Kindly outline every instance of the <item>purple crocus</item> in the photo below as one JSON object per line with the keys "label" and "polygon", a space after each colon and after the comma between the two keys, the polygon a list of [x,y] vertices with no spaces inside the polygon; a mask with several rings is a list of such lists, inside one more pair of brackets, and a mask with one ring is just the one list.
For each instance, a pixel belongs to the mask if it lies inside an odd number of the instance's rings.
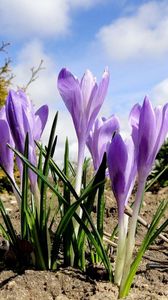
{"label": "purple crocus", "polygon": [[3,106],[0,111],[0,163],[8,174],[14,180],[13,170],[14,168],[14,154],[12,150],[6,145],[9,144],[13,147],[14,147],[14,143],[10,130],[8,123],[6,118],[5,107]]}
{"label": "purple crocus", "polygon": [[134,144],[131,137],[124,141],[120,134],[116,133],[108,147],[108,151],[107,158],[108,168],[112,186],[112,189],[117,202],[118,210],[119,222],[123,217],[125,205],[127,205],[128,200],[132,191],[133,186],[135,181],[136,173],[135,151]]}
{"label": "purple crocus", "polygon": [[132,126],[132,136],[135,144],[137,157],[137,164],[139,179],[146,179],[153,166],[156,156],[165,139],[168,132],[168,103],[161,107],[162,106],[156,107],[158,108],[153,109],[152,105],[149,99],[146,96],[142,105],[136,104],[131,111],[130,116],[130,122]]}
{"label": "purple crocus", "polygon": [[136,104],[131,111],[130,116],[130,121],[132,128],[132,136],[135,146],[136,159],[137,163],[138,181],[138,185],[135,199],[133,207],[132,217],[129,224],[130,228],[128,235],[126,248],[127,254],[125,258],[121,287],[124,287],[126,281],[129,273],[132,260],[132,256],[134,248],[135,242],[135,236],[137,221],[141,203],[146,181],[148,175],[152,168],[154,161],[159,150],[168,132],[168,103],[161,107],[162,106],[153,109],[152,105],[149,99],[146,96],[142,105]]}
{"label": "purple crocus", "polygon": [[118,117],[112,116],[111,117],[107,119],[103,117],[104,118],[97,118],[93,125],[92,129],[87,139],[87,145],[90,152],[92,156],[94,168],[96,170],[98,169],[101,163],[103,156],[106,151],[107,144],[110,142],[114,133],[119,131],[119,122],[117,118]]}
{"label": "purple crocus", "polygon": [[133,141],[131,137],[124,141],[119,133],[116,133],[111,143],[108,148],[107,160],[110,178],[111,179],[112,189],[117,202],[118,210],[118,231],[119,229],[118,237],[117,256],[115,270],[115,274],[114,279],[116,284],[120,285],[122,277],[123,271],[126,252],[125,251],[126,240],[128,225],[128,216],[124,214],[125,205],[126,206],[134,185],[135,181],[136,174],[135,151],[134,145]]}
{"label": "purple crocus", "polygon": [[98,114],[105,98],[107,91],[109,80],[109,74],[108,69],[104,71],[101,82],[98,85],[95,78],[89,70],[87,70],[80,81],[69,71],[64,68],[60,72],[58,78],[58,89],[66,106],[70,113],[72,117],[78,140],[78,164],[76,180],[76,185],[75,189],[78,194],[80,193],[82,173],[82,168],[84,157],[84,153],[86,141],[88,137],[89,133]]}
{"label": "purple crocus", "polygon": [[[48,116],[48,107],[45,105],[40,108],[35,114],[34,108],[30,100],[22,90],[16,91],[10,90],[7,98],[6,105],[6,114],[16,149],[23,153],[24,149],[26,134],[29,133],[29,159],[32,163],[36,165],[36,161],[35,144],[34,140],[39,140],[45,126]],[[35,188],[37,180],[35,173],[30,171],[29,175],[32,191]],[[18,166],[22,177],[22,172],[23,166],[21,161],[17,158]]]}

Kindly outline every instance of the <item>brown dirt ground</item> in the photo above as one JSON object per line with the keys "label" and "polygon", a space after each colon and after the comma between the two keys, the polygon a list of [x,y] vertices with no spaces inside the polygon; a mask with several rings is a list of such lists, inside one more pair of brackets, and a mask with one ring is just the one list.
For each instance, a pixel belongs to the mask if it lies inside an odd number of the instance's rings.
{"label": "brown dirt ground", "polygon": [[[53,300],[110,300],[117,299],[118,295],[118,288],[110,282],[92,279],[86,274],[71,268],[66,268],[55,272],[26,270],[24,274],[20,275],[11,270],[1,270],[0,277],[0,299],[21,300],[34,300],[38,299]],[[135,277],[130,294],[126,299],[129,300],[133,299],[150,300],[155,300],[157,299],[164,300],[168,299],[168,243],[164,242],[160,239],[158,239],[151,249],[147,251],[143,260]],[[168,193],[168,186],[166,188],[159,190],[157,194],[153,194],[150,192],[145,193],[145,201],[143,206],[141,215],[149,222],[161,199],[167,199]],[[110,191],[106,193],[105,230],[110,233],[116,222],[116,204]],[[6,193],[0,195],[3,200],[5,207],[7,207],[13,223],[16,229],[19,230],[19,213],[15,199],[13,196]],[[163,268],[148,268],[147,264],[156,261],[163,262]],[[137,244],[142,238],[145,231],[144,227],[140,226],[138,228],[138,237]],[[168,238],[168,229],[164,233]]]}

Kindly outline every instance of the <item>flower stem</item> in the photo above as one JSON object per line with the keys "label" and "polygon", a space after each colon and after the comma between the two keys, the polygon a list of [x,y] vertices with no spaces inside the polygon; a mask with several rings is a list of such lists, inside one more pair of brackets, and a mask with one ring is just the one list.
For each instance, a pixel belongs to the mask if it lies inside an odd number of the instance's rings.
{"label": "flower stem", "polygon": [[127,234],[128,224],[128,216],[125,214],[124,214],[122,219],[119,223],[119,232],[118,239],[117,252],[117,256],[116,260],[115,269],[114,281],[117,285],[121,285],[120,284],[122,277],[124,265],[125,257],[126,250],[125,252],[126,247],[125,243]]}
{"label": "flower stem", "polygon": [[132,217],[130,220],[130,226],[129,230],[128,235],[126,246],[126,251],[127,255],[125,257],[125,261],[123,270],[123,274],[121,283],[120,290],[123,290],[129,273],[130,271],[130,267],[131,267],[133,251],[135,246],[135,235],[137,223],[138,216],[141,203],[142,199],[142,197],[145,186],[146,179],[139,181],[135,200],[133,208],[133,212]]}
{"label": "flower stem", "polygon": [[34,193],[35,206],[37,210],[37,213],[40,219],[40,193],[37,182],[36,185],[34,187],[33,195]]}
{"label": "flower stem", "polygon": [[[80,195],[82,181],[83,167],[84,158],[85,144],[82,140],[82,142],[79,141],[78,151],[78,155],[77,170],[76,175],[75,190],[78,195]],[[74,224],[74,228],[76,236],[77,236],[79,228],[79,224],[78,224],[75,219],[73,223]],[[81,219],[82,214],[82,210],[79,206],[76,212]]]}
{"label": "flower stem", "polygon": [[82,181],[83,165],[84,159],[85,143],[79,143],[78,154],[77,170],[76,175],[75,190],[78,195],[80,195],[81,185]]}

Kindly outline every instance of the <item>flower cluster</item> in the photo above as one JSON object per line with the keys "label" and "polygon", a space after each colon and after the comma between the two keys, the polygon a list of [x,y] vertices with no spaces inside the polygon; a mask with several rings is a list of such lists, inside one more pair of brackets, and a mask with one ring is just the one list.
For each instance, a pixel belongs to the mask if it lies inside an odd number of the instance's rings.
{"label": "flower cluster", "polygon": [[[156,156],[162,145],[168,132],[168,103],[163,106],[153,109],[152,104],[146,96],[142,105],[136,104],[132,109],[130,115],[130,122],[132,129],[131,135],[127,139],[123,139],[120,133],[120,127],[118,119],[114,116],[107,119],[103,117],[95,119],[107,92],[107,70],[106,73],[106,81],[100,83],[99,88],[97,88],[98,92],[95,92],[95,80],[91,73],[87,71],[80,83],[70,72],[63,69],[60,73],[58,80],[58,88],[63,99],[67,107],[71,114],[75,127],[79,144],[79,157],[80,155],[81,143],[88,146],[92,157],[95,170],[98,170],[105,152],[107,153],[107,159],[108,171],[111,181],[112,189],[117,202],[118,210],[118,221],[119,235],[115,274],[115,282],[123,288],[129,273],[132,261],[132,256],[134,248],[134,243],[136,227],[139,212],[146,180],[153,166]],[[133,208],[133,214],[130,223],[130,229],[128,233],[128,218],[124,212],[135,183],[136,177],[138,181],[138,188],[136,197]],[[81,179],[82,171],[80,167],[81,175],[77,174]],[[91,112],[97,108],[94,114]],[[80,159],[80,165],[84,161]]]}
{"label": "flower cluster", "polygon": [[[133,259],[137,221],[147,178],[153,166],[156,156],[164,141],[168,132],[168,103],[154,109],[151,102],[146,96],[142,104],[137,104],[131,109],[129,120],[131,127],[131,132],[127,138],[123,139],[120,121],[114,114],[107,118],[98,116],[106,96],[109,83],[109,72],[106,68],[99,84],[88,69],[79,81],[71,72],[64,68],[59,72],[57,85],[61,96],[72,118],[76,132],[78,143],[78,156],[76,173],[69,161],[69,154],[68,141],[66,141],[64,159],[64,167],[62,172],[53,158],[57,139],[55,132],[57,120],[57,113],[52,126],[47,147],[43,148],[41,144],[37,143],[40,139],[48,118],[48,106],[44,105],[35,112],[33,104],[22,90],[16,92],[12,90],[8,94],[5,106],[0,109],[0,165],[8,176],[19,204],[21,219],[21,241],[28,241],[29,247],[34,253],[35,260],[34,265],[38,268],[55,270],[60,262],[59,251],[63,243],[63,254],[64,265],[78,266],[81,270],[86,270],[86,255],[93,263],[98,262],[103,263],[109,275],[109,279],[114,281],[119,287],[119,297],[124,297],[128,294],[132,281],[144,252],[167,224],[166,222],[157,230],[157,226],[168,204],[162,204],[156,213],[136,258]],[[111,265],[107,250],[103,242],[103,218],[105,204],[104,191],[106,177],[110,178],[112,190],[117,202],[118,212],[118,242],[114,273]],[[20,259],[20,244],[1,200],[0,201],[0,211],[3,217],[7,232],[1,223],[0,229],[17,250],[16,255]],[[86,145],[92,157],[94,169],[94,176],[87,186],[83,179],[86,169],[86,164],[84,160]],[[124,210],[128,204],[133,188],[137,180],[137,190],[132,209],[132,216],[130,219]],[[16,185],[14,173],[14,156],[20,173],[21,188]],[[97,225],[92,219],[92,213],[95,199],[97,199]],[[52,200],[56,197],[58,202],[53,215]],[[52,192],[52,196],[48,199],[47,186]],[[86,249],[86,239],[90,249],[90,257]],[[69,177],[69,169],[73,175]],[[62,187],[58,185],[62,180]],[[55,220],[59,213],[59,219]]]}

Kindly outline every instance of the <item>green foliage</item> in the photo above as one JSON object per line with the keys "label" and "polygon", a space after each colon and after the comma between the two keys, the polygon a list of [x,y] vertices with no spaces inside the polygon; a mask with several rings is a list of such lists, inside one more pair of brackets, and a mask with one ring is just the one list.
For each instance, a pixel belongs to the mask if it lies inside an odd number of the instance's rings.
{"label": "green foliage", "polygon": [[[68,177],[71,170],[71,164],[69,164],[68,151],[68,141],[66,141],[64,161],[64,172],[61,171],[52,158],[56,144],[55,130],[57,122],[57,113],[51,131],[48,146],[44,148],[39,144],[37,144],[40,151],[38,167],[33,166],[28,159],[28,135],[25,142],[25,153],[23,155],[16,150],[12,149],[19,158],[23,161],[24,165],[22,184],[22,190],[17,193],[21,200],[20,211],[21,220],[20,221],[21,229],[20,233],[21,241],[27,241],[32,246],[34,259],[29,263],[38,269],[49,269],[53,270],[57,269],[60,264],[76,266],[84,270],[91,261],[91,254],[89,254],[86,244],[89,243],[97,254],[100,262],[104,265],[110,280],[112,279],[112,268],[105,248],[103,244],[102,227],[102,218],[103,210],[101,207],[100,201],[104,187],[106,163],[105,156],[97,173],[94,177],[86,186],[81,192],[80,196],[77,195]],[[19,253],[18,233],[16,234],[14,228],[4,207],[1,202],[0,210],[7,230],[6,232],[11,245]],[[28,168],[37,174],[40,188],[37,193],[31,195],[28,180]],[[96,196],[99,191],[98,203],[101,217],[97,218],[99,226],[95,226],[91,215],[95,202]],[[74,219],[79,225],[79,231],[76,235],[74,228]],[[83,213],[81,219],[77,213],[79,206]],[[62,261],[60,258],[61,251],[63,245],[63,249],[64,257]],[[52,209],[52,199],[54,199],[54,209]],[[61,187],[57,182],[62,182]],[[51,197],[47,196],[51,193]]]}
{"label": "green foliage", "polygon": [[[158,187],[163,187],[168,186],[168,139],[167,139],[161,148],[156,158],[155,165],[149,177],[148,178],[148,183],[149,183],[157,177],[159,177],[158,178],[155,183],[155,187],[154,185],[155,188],[157,184]],[[163,171],[164,169],[164,173]]]}
{"label": "green foliage", "polygon": [[[36,143],[39,152],[37,166],[35,166],[28,160],[29,154],[29,136],[26,137],[24,155],[20,152],[8,145],[23,162],[23,172],[21,188],[19,189],[13,180],[8,176],[8,178],[15,191],[15,195],[20,199],[20,232],[16,232],[9,215],[0,199],[0,212],[4,223],[0,225],[0,231],[4,238],[8,240],[11,248],[16,258],[19,267],[23,269],[31,266],[36,269],[45,270],[56,270],[61,266],[71,266],[79,268],[84,271],[91,265],[102,264],[108,275],[110,281],[113,281],[113,271],[108,252],[108,247],[104,245],[103,241],[104,229],[104,219],[105,203],[104,194],[106,178],[106,153],[104,156],[101,164],[97,172],[88,183],[87,170],[89,166],[89,161],[85,160],[83,167],[83,179],[81,192],[78,196],[73,186],[74,180],[76,174],[69,160],[69,147],[67,139],[65,145],[63,172],[53,159],[57,143],[56,129],[58,112],[54,119],[49,138],[48,144],[45,148],[41,144]],[[159,206],[156,212],[139,249],[136,256],[130,261],[130,270],[120,285],[119,297],[125,297],[129,292],[134,277],[145,252],[158,236],[168,225],[168,219],[161,224],[161,219],[164,215],[168,206],[168,202],[163,201]],[[32,192],[30,186],[28,175],[30,170],[34,172],[37,176],[37,189]],[[167,159],[165,153],[167,153],[167,141],[160,153],[161,159]],[[93,220],[93,211],[96,205],[96,216]],[[117,232],[117,226],[112,233],[112,238]],[[77,223],[78,231],[74,229]],[[81,215],[78,214],[80,208]]]}

